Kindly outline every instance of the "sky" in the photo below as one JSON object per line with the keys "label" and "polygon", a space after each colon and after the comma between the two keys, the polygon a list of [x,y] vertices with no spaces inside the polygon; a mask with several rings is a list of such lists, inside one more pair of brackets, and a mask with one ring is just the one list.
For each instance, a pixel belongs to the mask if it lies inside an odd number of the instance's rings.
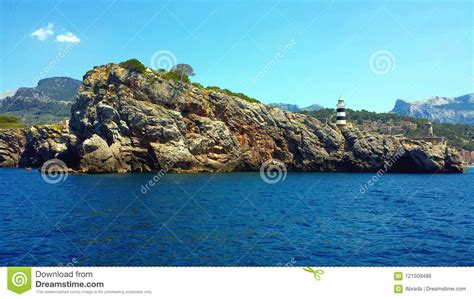
{"label": "sky", "polygon": [[381,112],[391,111],[396,99],[418,100],[432,96],[460,96],[474,91],[473,27],[474,1],[337,1],[116,1],[15,1],[7,0],[0,3],[0,92],[10,91],[23,86],[35,86],[40,78],[58,76],[68,76],[79,79],[93,66],[136,58],[147,66],[168,68],[177,63],[187,63],[193,67],[196,75],[190,79],[206,86],[218,86],[259,99],[265,103],[278,102],[296,104],[302,107],[314,104],[332,108],[343,95],[349,108]]}

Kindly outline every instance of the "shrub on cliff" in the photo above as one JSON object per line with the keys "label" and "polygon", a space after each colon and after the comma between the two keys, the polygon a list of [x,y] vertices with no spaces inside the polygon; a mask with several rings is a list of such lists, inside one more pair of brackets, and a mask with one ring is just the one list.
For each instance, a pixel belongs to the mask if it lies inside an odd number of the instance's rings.
{"label": "shrub on cliff", "polygon": [[195,74],[193,68],[188,64],[176,64],[172,69],[172,71],[179,73],[182,77],[186,76],[187,77],[196,75]]}
{"label": "shrub on cliff", "polygon": [[192,84],[192,85],[198,88],[202,89],[205,87],[203,85],[197,82],[190,83]]}
{"label": "shrub on cliff", "polygon": [[214,86],[208,86],[206,89],[220,92],[225,94],[229,96],[233,96],[238,97],[248,102],[253,103],[259,103],[261,102],[254,98],[252,98],[242,93],[236,93],[231,91],[227,89],[221,89],[220,87]]}
{"label": "shrub on cliff", "polygon": [[171,81],[179,82],[190,83],[190,80],[188,76],[178,71],[171,70],[163,74],[161,74],[161,77],[164,79],[173,80]]}
{"label": "shrub on cliff", "polygon": [[195,74],[193,68],[188,64],[176,64],[171,70],[167,72],[162,69],[155,71],[155,73],[159,74],[162,78],[175,81],[175,82],[186,83],[191,83],[189,77],[190,76],[194,76]]}
{"label": "shrub on cliff", "polygon": [[119,65],[124,68],[128,69],[129,71],[136,72],[142,74],[145,72],[146,68],[139,60],[135,59],[130,59],[128,60],[119,64]]}
{"label": "shrub on cliff", "polygon": [[0,115],[0,128],[19,128],[23,127],[23,125],[18,118],[14,116],[4,115]]}

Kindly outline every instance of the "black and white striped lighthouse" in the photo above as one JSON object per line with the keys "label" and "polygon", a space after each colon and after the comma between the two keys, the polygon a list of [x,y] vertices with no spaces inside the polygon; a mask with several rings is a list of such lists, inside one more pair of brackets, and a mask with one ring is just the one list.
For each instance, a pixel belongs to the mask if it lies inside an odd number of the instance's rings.
{"label": "black and white striped lighthouse", "polygon": [[341,96],[338,101],[338,103],[336,107],[336,125],[341,128],[346,126],[346,106],[344,100],[345,99]]}

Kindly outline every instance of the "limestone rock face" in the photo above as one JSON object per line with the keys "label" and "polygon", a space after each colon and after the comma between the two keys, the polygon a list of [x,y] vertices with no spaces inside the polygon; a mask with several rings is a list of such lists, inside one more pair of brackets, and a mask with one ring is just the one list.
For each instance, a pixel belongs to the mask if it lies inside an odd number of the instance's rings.
{"label": "limestone rock face", "polygon": [[397,100],[393,109],[392,112],[400,115],[428,119],[436,122],[445,123],[453,123],[474,125],[474,93],[472,93],[457,97],[433,97],[418,101],[408,101],[400,99]]}
{"label": "limestone rock face", "polygon": [[21,154],[21,158],[18,164],[19,167],[31,167],[36,168],[41,167],[43,163],[51,159],[56,158],[67,161],[70,166],[73,167],[77,166],[78,157],[75,150],[76,136],[69,134],[68,122],[64,121],[53,125],[33,126],[25,131],[26,141],[23,152]]}
{"label": "limestone rock face", "polygon": [[345,128],[340,130],[333,125],[327,125],[307,115],[291,113],[261,104],[248,102],[240,98],[186,84],[162,79],[152,72],[139,73],[127,70],[114,63],[94,68],[86,74],[72,107],[69,127],[60,132],[49,129],[34,127],[26,133],[26,145],[21,164],[38,167],[45,159],[53,157],[63,159],[69,167],[78,171],[95,173],[110,172],[146,172],[164,169],[176,172],[202,172],[259,170],[262,164],[272,159],[282,161],[288,170],[375,172],[385,167],[392,171],[409,172],[463,172],[465,168],[458,153],[444,146],[434,146],[423,141],[411,140],[366,133],[354,128]]}
{"label": "limestone rock face", "polygon": [[86,140],[81,144],[80,149],[81,158],[80,163],[80,169],[85,172],[95,173],[106,172],[116,172],[120,170],[119,165],[117,165],[117,160],[115,156],[112,148],[107,145],[106,141],[99,136],[95,134],[92,137]]}
{"label": "limestone rock face", "polygon": [[19,129],[0,129],[0,167],[8,167],[13,168],[18,166],[24,146],[26,141],[26,137],[23,130]]}

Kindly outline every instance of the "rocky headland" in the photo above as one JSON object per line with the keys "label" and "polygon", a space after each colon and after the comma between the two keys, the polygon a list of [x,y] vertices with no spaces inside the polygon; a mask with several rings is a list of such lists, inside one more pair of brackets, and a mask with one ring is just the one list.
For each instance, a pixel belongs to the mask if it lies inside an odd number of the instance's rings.
{"label": "rocky headland", "polygon": [[331,171],[376,172],[382,169],[393,172],[448,173],[461,173],[467,170],[458,152],[445,145],[432,145],[424,141],[368,133],[352,127],[338,129],[335,125],[322,123],[316,119],[303,114],[291,113],[238,97],[174,80],[166,79],[151,70],[138,71],[115,63],[96,67],[85,74],[82,84],[74,100],[69,121],[47,126],[35,126],[25,129],[0,129],[0,167],[28,167],[37,168],[50,159],[56,158],[64,161],[71,171],[90,173],[129,172],[146,172],[162,170],[184,173],[200,172],[253,171],[259,170],[262,164],[272,160],[282,161],[288,170],[307,171]]}

